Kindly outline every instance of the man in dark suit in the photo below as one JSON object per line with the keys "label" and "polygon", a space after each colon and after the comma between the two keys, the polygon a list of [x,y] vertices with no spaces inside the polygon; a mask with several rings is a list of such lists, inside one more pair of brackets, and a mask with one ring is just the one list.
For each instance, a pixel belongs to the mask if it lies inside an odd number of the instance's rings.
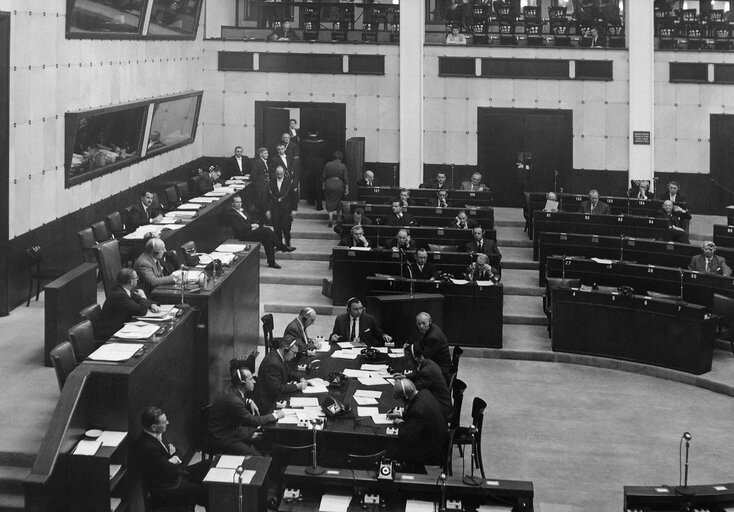
{"label": "man in dark suit", "polygon": [[581,203],[579,209],[579,213],[606,215],[611,214],[611,210],[608,204],[599,200],[599,194],[597,190],[593,189],[590,190],[588,195],[589,199]]}
{"label": "man in dark suit", "polygon": [[664,201],[669,200],[675,203],[686,202],[686,199],[682,192],[680,192],[680,186],[679,182],[675,181],[671,181],[667,184],[667,188],[660,196],[660,200]]}
{"label": "man in dark suit", "polygon": [[153,198],[153,194],[151,191],[145,190],[140,199],[140,202],[134,204],[129,211],[127,221],[127,228],[132,232],[140,226],[149,224],[156,221],[159,221],[163,218],[159,210],[152,208]]}
{"label": "man in dark suit", "polygon": [[213,449],[219,453],[247,455],[261,455],[253,445],[253,435],[258,427],[275,422],[284,416],[283,412],[277,409],[270,414],[260,415],[259,410],[254,401],[250,397],[256,385],[251,371],[243,366],[230,368],[231,376],[231,385],[229,389],[216,397],[209,412],[208,427],[213,443]]}
{"label": "man in dark suit", "polygon": [[224,180],[228,179],[234,176],[243,176],[249,173],[249,161],[247,157],[243,155],[243,149],[241,146],[237,146],[234,151],[234,155],[227,160],[227,168],[228,172],[226,176],[222,176]]}
{"label": "man in dark suit", "polygon": [[684,221],[690,220],[691,216],[684,210],[680,209],[682,213],[675,212],[673,203],[669,199],[663,202],[661,209],[656,217],[666,219],[669,227],[668,232],[667,241],[674,241],[684,243],[689,243],[688,234],[684,226]]}
{"label": "man in dark suit", "polygon": [[460,210],[457,215],[451,222],[447,227],[457,229],[473,229],[478,226],[477,222],[472,219],[469,219],[466,210]]}
{"label": "man in dark suit", "polygon": [[257,210],[261,215],[260,221],[264,223],[265,219],[264,214],[267,210],[269,181],[271,177],[271,170],[268,162],[269,152],[267,148],[263,147],[258,149],[258,157],[250,160],[250,179],[252,184],[255,201],[255,206]]}
{"label": "man in dark suit", "polygon": [[294,181],[291,177],[286,175],[285,169],[279,164],[275,170],[275,177],[269,183],[269,194],[271,218],[273,224],[275,235],[279,242],[284,241],[287,248],[291,249],[291,227],[293,222],[292,213],[296,208],[298,199]]}
{"label": "man in dark suit", "polygon": [[492,268],[489,264],[489,260],[487,255],[482,253],[477,253],[477,260],[468,266],[467,270],[465,272],[466,279],[473,282],[480,281],[490,281],[496,283],[500,281],[497,269]]}
{"label": "man in dark suit", "polygon": [[[300,156],[300,148],[298,138],[293,138],[289,132],[284,132],[281,137],[281,143],[284,147],[284,153],[292,163],[295,164],[297,158],[298,160]],[[290,173],[294,173],[296,165],[293,165],[294,169]]]}
{"label": "man in dark suit", "polygon": [[446,172],[438,172],[435,178],[429,182],[425,184],[425,188],[437,189],[438,190],[450,190],[446,180]]}
{"label": "man in dark suit", "polygon": [[404,208],[408,208],[410,206],[416,206],[416,202],[410,196],[410,190],[404,188],[399,191],[399,197],[396,199],[400,202],[400,206]]}
{"label": "man in dark suit", "polygon": [[304,390],[309,385],[304,378],[299,378],[290,372],[287,363],[293,359],[298,352],[297,341],[293,340],[287,343],[285,339],[280,339],[278,348],[267,353],[262,361],[258,370],[258,378],[255,388],[255,399],[260,412],[268,412],[273,410],[277,401],[283,399],[289,394]]}
{"label": "man in dark suit", "polygon": [[392,337],[382,331],[377,322],[375,317],[365,312],[361,300],[356,297],[348,299],[347,306],[347,313],[341,314],[336,317],[332,333],[329,338],[331,342],[350,341],[360,341],[370,346],[377,345],[381,345],[392,341]]}
{"label": "man in dark suit", "polygon": [[[274,170],[279,166],[283,167],[283,168],[293,179],[293,162],[291,158],[287,156],[285,150],[286,146],[281,142],[276,145],[276,153],[270,160],[269,165],[269,169]],[[271,176],[271,180],[272,178],[275,176]]]}
{"label": "man in dark suit", "polygon": [[496,255],[501,260],[501,254],[495,241],[484,237],[484,230],[479,226],[477,226],[472,229],[474,240],[466,244],[466,251],[470,253],[482,253],[488,255]]}
{"label": "man in dark suit", "polygon": [[405,463],[407,472],[425,473],[425,465],[442,465],[445,461],[444,441],[447,437],[448,433],[447,423],[435,398],[428,389],[417,390],[414,383],[410,379],[404,378],[394,382],[394,395],[396,399],[402,399],[404,403],[404,411],[400,413],[390,413],[388,416],[393,418],[393,422],[398,428],[398,437],[400,441],[399,451],[395,454],[395,458]]}
{"label": "man in dark suit", "polygon": [[221,169],[217,166],[210,166],[208,172],[204,172],[199,175],[196,180],[195,195],[200,196],[204,195],[209,192],[213,191],[215,187],[218,183],[221,176]]}
{"label": "man in dark suit", "polygon": [[298,123],[296,119],[289,119],[289,127],[287,132],[290,137],[290,142],[300,144],[300,131],[297,127]]}
{"label": "man in dark suit", "polygon": [[727,265],[726,260],[722,257],[714,255],[716,247],[714,243],[710,241],[705,241],[702,246],[702,254],[692,256],[688,269],[693,271],[730,277],[732,274],[732,269]]}
{"label": "man in dark suit", "polygon": [[357,225],[352,227],[351,231],[349,236],[345,237],[340,241],[339,246],[346,247],[354,247],[371,248],[374,244],[364,236],[364,230],[362,226]]}
{"label": "man in dark suit", "polygon": [[386,224],[390,226],[417,226],[418,224],[413,215],[407,212],[406,209],[401,206],[401,202],[395,199],[392,203],[392,211],[387,216]]}
{"label": "man in dark suit", "polygon": [[273,231],[253,221],[242,209],[242,198],[234,195],[233,199],[232,208],[228,208],[225,214],[229,223],[232,228],[234,236],[240,240],[247,241],[257,241],[262,243],[266,253],[268,267],[278,269],[282,268],[276,263],[274,254],[276,249],[286,252],[292,252],[295,248],[285,246],[277,238]]}
{"label": "man in dark suit", "polygon": [[177,455],[175,445],[165,442],[163,436],[169,423],[165,413],[158,407],[151,406],[145,409],[141,416],[143,431],[135,442],[132,451],[144,487],[150,494],[150,503],[154,507],[191,506],[198,505],[208,507],[208,495],[207,488],[202,482],[211,465],[208,460],[186,467]]}
{"label": "man in dark suit", "polygon": [[116,332],[123,327],[126,322],[130,322],[134,316],[143,316],[150,310],[157,313],[160,308],[149,300],[143,290],[137,288],[138,276],[135,270],[128,268],[122,268],[117,275],[117,283],[112,289],[103,306],[100,319],[95,330],[95,339],[108,339]]}
{"label": "man in dark suit", "polygon": [[374,187],[379,187],[374,178],[374,173],[370,170],[366,170],[363,175],[364,176],[357,181],[357,186]]}
{"label": "man in dark suit", "polygon": [[364,215],[364,208],[360,206],[356,208],[352,214],[344,215],[341,221],[334,227],[334,231],[338,234],[343,234],[343,225],[352,226],[367,226],[373,224],[372,220],[368,217]]}
{"label": "man in dark suit", "polygon": [[389,250],[398,251],[402,250],[405,252],[415,252],[417,248],[415,241],[411,239],[408,230],[404,229],[400,229],[397,233],[395,237],[391,239],[384,245],[384,249]]}
{"label": "man in dark suit", "polygon": [[448,340],[440,328],[432,323],[431,316],[425,312],[421,312],[416,317],[416,326],[422,335],[422,339],[419,343],[423,353],[426,357],[434,361],[441,369],[444,376],[448,376],[451,366],[451,358],[449,350]]}
{"label": "man in dark suit", "polygon": [[154,288],[161,285],[170,285],[180,283],[181,279],[180,273],[176,271],[169,275],[165,274],[161,261],[166,252],[165,243],[158,238],[152,238],[146,242],[144,253],[139,256],[134,264],[134,268],[139,278],[139,283],[146,295],[150,295]]}
{"label": "man in dark suit", "polygon": [[434,280],[437,274],[435,267],[427,261],[428,257],[427,251],[423,248],[417,248],[415,256],[415,262],[411,262],[412,276],[413,279],[417,279]]}
{"label": "man in dark suit", "polygon": [[448,201],[448,190],[442,189],[437,191],[437,196],[435,199],[431,199],[428,204],[430,206],[434,206],[440,208],[446,208],[450,207],[450,203]]}
{"label": "man in dark suit", "polygon": [[452,399],[448,387],[447,381],[436,363],[430,359],[425,357],[421,347],[415,343],[404,347],[405,358],[413,364],[413,370],[409,375],[399,374],[393,375],[397,379],[407,377],[414,383],[417,390],[426,389],[432,393],[438,404],[447,423],[453,415],[453,410]]}

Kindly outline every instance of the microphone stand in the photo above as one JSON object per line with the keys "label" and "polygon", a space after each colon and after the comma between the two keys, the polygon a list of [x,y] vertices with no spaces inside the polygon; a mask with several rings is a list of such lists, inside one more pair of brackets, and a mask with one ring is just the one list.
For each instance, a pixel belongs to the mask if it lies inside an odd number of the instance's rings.
{"label": "microphone stand", "polygon": [[620,236],[620,261],[624,261],[624,244],[625,236],[626,235],[622,234]]}
{"label": "microphone stand", "polygon": [[679,277],[680,275],[680,299],[682,303],[683,301],[683,282],[684,272],[682,268],[680,271]]}
{"label": "microphone stand", "polygon": [[396,187],[398,186],[397,173],[397,166],[396,164],[393,168],[393,186]]}
{"label": "microphone stand", "polygon": [[312,448],[313,446],[312,459],[312,466],[305,468],[305,473],[311,475],[318,475],[322,474],[326,471],[317,465],[317,444],[316,439],[317,431],[316,426],[323,423],[321,419],[315,419],[311,420],[313,435],[313,441]]}
{"label": "microphone stand", "polygon": [[[692,436],[687,431],[683,435],[682,440],[685,440],[685,453],[684,472],[684,476],[683,485],[675,488],[675,492],[679,495],[684,496],[693,496],[696,492],[688,487],[689,453],[689,447]],[[680,464],[680,450],[679,452],[679,466]]]}
{"label": "microphone stand", "polygon": [[414,291],[414,282],[412,269],[409,263],[406,260],[406,267],[408,271],[410,277],[409,278],[409,295],[411,299],[413,299],[415,294]]}
{"label": "microphone stand", "polygon": [[446,512],[446,491],[445,487],[446,479],[446,473],[442,473],[438,476],[441,483],[441,491],[439,507],[439,512]]}
{"label": "microphone stand", "polygon": [[464,476],[462,480],[464,484],[472,486],[477,486],[481,485],[482,479],[475,476],[475,466],[478,466],[478,462],[476,458],[476,438],[475,436],[477,428],[473,425],[470,427],[471,441],[471,447],[472,451],[471,456],[471,476]]}
{"label": "microphone stand", "polygon": [[181,276],[181,300],[177,307],[179,309],[188,309],[189,305],[185,301],[185,293],[187,284],[188,276],[188,268],[183,265],[180,266]]}
{"label": "microphone stand", "polygon": [[236,469],[235,473],[238,478],[238,512],[243,512],[243,486],[242,477],[244,470],[243,466],[239,465]]}
{"label": "microphone stand", "polygon": [[562,281],[565,285],[565,267],[566,257],[565,253],[562,257]]}
{"label": "microphone stand", "polygon": [[454,185],[454,165],[452,162],[451,167],[451,186],[453,189]]}
{"label": "microphone stand", "polygon": [[381,247],[380,242],[380,220],[381,219],[377,218],[374,220],[376,221],[377,231],[377,246],[378,248]]}
{"label": "microphone stand", "polygon": [[401,274],[400,275],[401,279],[404,279],[404,266],[403,268],[404,262],[404,254],[403,250],[400,246],[398,249],[400,260],[400,270]]}
{"label": "microphone stand", "polygon": [[560,187],[560,192],[558,196],[559,204],[558,206],[558,210],[559,212],[563,211],[562,208],[563,203],[562,202],[564,190],[564,187]]}
{"label": "microphone stand", "polygon": [[558,172],[557,170],[554,170],[554,192],[558,192],[557,184]]}

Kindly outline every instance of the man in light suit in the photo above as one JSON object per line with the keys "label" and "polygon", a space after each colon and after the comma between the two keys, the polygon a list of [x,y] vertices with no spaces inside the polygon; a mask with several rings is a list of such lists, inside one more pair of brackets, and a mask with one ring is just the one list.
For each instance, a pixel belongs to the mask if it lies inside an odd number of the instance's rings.
{"label": "man in light suit", "polygon": [[356,297],[351,297],[347,303],[347,312],[336,316],[332,334],[330,336],[330,341],[335,343],[342,341],[360,341],[370,346],[375,345],[381,345],[392,341],[392,337],[382,331],[377,322],[375,317],[365,312],[361,300]]}
{"label": "man in light suit", "polygon": [[461,183],[461,190],[476,191],[487,191],[488,187],[480,181],[482,180],[482,174],[476,172],[471,175],[470,181]]}
{"label": "man in light suit", "polygon": [[165,275],[160,259],[161,260],[166,250],[164,242],[158,238],[152,238],[146,243],[144,253],[139,256],[134,264],[134,268],[140,279],[140,284],[147,297],[156,286],[174,284],[178,284],[181,280],[180,273],[176,271],[170,275]]}
{"label": "man in light suit", "polygon": [[597,190],[593,189],[590,190],[588,195],[589,199],[581,203],[579,209],[579,213],[606,215],[611,214],[611,210],[608,204],[599,200],[599,194]]}
{"label": "man in light suit", "polygon": [[732,276],[732,269],[727,265],[726,261],[723,257],[714,255],[716,247],[714,243],[710,241],[705,241],[702,246],[702,254],[696,255],[692,257],[688,267],[689,270],[710,274],[720,275],[728,277]]}
{"label": "man in light suit", "polygon": [[313,307],[304,307],[299,313],[299,315],[287,325],[284,331],[283,338],[288,341],[296,341],[298,348],[298,353],[303,354],[313,355],[318,347],[318,343],[308,336],[307,329],[316,322],[317,314]]}

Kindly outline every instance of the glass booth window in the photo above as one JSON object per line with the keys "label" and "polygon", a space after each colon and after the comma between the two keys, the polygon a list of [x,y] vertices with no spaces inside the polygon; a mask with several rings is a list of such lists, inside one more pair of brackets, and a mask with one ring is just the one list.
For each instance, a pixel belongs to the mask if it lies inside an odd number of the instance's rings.
{"label": "glass booth window", "polygon": [[153,0],[153,4],[150,19],[150,23],[148,31],[149,35],[156,36],[195,35],[198,21],[198,16],[201,0]]}
{"label": "glass booth window", "polygon": [[68,10],[70,14],[68,22],[68,32],[77,34],[90,33],[103,33],[136,34],[140,32],[144,10],[145,0],[71,0],[71,4]]}
{"label": "glass booth window", "polygon": [[197,95],[189,97],[180,98],[155,104],[147,146],[147,154],[194,140],[199,100],[201,96]]}

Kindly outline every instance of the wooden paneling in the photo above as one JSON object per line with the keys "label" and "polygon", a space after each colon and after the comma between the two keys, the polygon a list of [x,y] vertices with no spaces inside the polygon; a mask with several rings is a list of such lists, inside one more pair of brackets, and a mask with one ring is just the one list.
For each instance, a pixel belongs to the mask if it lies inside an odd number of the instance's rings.
{"label": "wooden paneling", "polygon": [[613,80],[613,61],[593,60],[575,60],[575,80],[602,80],[609,81]]}
{"label": "wooden paneling", "polygon": [[526,78],[549,79],[569,79],[569,61],[565,60],[547,59],[494,59],[484,58],[482,62],[481,76],[492,78]]}
{"label": "wooden paneling", "polygon": [[708,64],[702,63],[693,63],[671,62],[670,65],[670,82],[683,82],[704,83],[708,83]]}

